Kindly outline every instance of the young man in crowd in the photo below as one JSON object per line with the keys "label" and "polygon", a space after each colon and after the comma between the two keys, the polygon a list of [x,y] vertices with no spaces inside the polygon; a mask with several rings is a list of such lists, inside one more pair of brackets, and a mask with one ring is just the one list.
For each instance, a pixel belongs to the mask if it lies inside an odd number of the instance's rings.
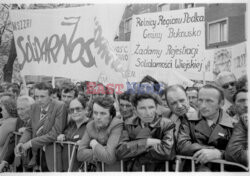
{"label": "young man in crowd", "polygon": [[125,123],[124,129],[118,145],[117,147],[116,154],[119,159],[124,161],[125,171],[142,171],[142,165],[146,165],[145,166],[146,171],[165,171],[165,160],[171,160],[175,157],[174,140],[174,129],[175,125],[168,119],[160,116],[156,113],[160,100],[159,95],[152,93],[150,94],[135,94],[132,100],[132,103],[135,109],[136,116],[128,119]]}
{"label": "young man in crowd", "polygon": [[198,88],[194,87],[188,87],[186,88],[186,92],[189,102],[190,106],[197,110],[198,108]]}
{"label": "young man in crowd", "polygon": [[[41,148],[42,156],[42,171],[53,171],[53,142],[56,141],[58,135],[62,133],[66,123],[66,108],[64,103],[58,101],[52,100],[51,96],[52,90],[52,86],[48,83],[43,82],[35,84],[35,97],[36,103],[31,106],[30,114],[31,120],[23,134],[18,144],[15,149],[16,157],[26,152],[30,147],[34,152]],[[46,154],[46,162],[44,158]],[[62,159],[57,157],[59,161]]]}
{"label": "young man in crowd", "polygon": [[114,106],[114,102],[113,98],[109,97],[102,97],[100,96],[93,99],[93,103],[91,107],[93,110],[92,116],[93,120],[88,123],[86,130],[81,141],[80,142],[77,154],[78,161],[85,161],[89,163],[96,163],[96,171],[102,171],[102,166],[101,162],[105,163],[104,164],[104,171],[120,171],[120,161],[117,161],[115,154],[115,148],[117,147],[121,134],[123,127],[123,121],[116,117],[116,111]]}
{"label": "young man in crowd", "polygon": [[192,156],[197,164],[198,164],[196,170],[199,171],[218,171],[217,165],[209,163],[207,162],[217,159],[224,159],[224,152],[231,135],[233,127],[232,119],[230,118],[228,114],[223,111],[222,108],[224,104],[224,95],[222,90],[217,87],[213,85],[205,85],[199,90],[198,95],[198,104],[199,112],[198,116],[187,116],[183,118],[180,127],[177,142],[178,154]]}
{"label": "young man in crowd", "polygon": [[74,99],[77,98],[78,94],[78,92],[76,86],[72,83],[68,82],[64,82],[63,84],[62,82],[61,89],[61,101],[62,101],[67,105],[65,106],[69,107],[69,103]]}
{"label": "young man in crowd", "polygon": [[119,95],[118,94],[118,99],[120,114],[124,122],[130,118],[134,115],[134,109],[132,103],[130,102],[131,100],[131,94],[125,92],[123,93]]}
{"label": "young man in crowd", "polygon": [[248,91],[245,89],[240,89],[240,91],[239,89],[233,97],[233,100],[235,108],[235,112],[236,112],[235,116],[232,117],[235,125],[239,120],[241,115],[246,114],[248,110]]}

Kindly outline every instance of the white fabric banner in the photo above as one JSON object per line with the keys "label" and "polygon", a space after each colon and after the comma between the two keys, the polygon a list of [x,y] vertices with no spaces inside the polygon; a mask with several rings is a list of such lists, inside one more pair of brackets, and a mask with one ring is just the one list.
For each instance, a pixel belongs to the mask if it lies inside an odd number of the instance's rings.
{"label": "white fabric banner", "polygon": [[224,71],[228,71],[234,73],[237,79],[238,78],[247,74],[246,66],[247,66],[246,60],[247,56],[246,49],[246,42],[244,42],[232,46],[219,48],[217,49],[210,49],[206,51],[206,56],[207,58],[211,58],[213,74],[214,78],[221,72]]}
{"label": "white fabric banner", "polygon": [[174,70],[179,72],[189,79],[198,80],[202,80],[203,78],[204,63],[205,39],[205,24],[204,7],[200,8],[193,8],[163,12],[151,13],[133,16],[132,22],[131,41],[131,51],[130,68],[136,72],[135,80],[140,80],[146,74],[150,74],[157,79],[167,79],[168,70]]}
{"label": "white fabric banner", "polygon": [[119,25],[125,6],[124,4],[113,5],[103,5],[95,5],[80,7],[57,9],[27,10],[12,10],[10,13],[11,20],[13,25],[14,36],[18,59],[22,66],[22,75],[40,75],[64,77],[79,80],[97,81],[102,73],[108,76],[113,83],[121,83],[123,80],[121,72],[122,72],[121,66],[112,48],[109,43],[113,42],[114,37]]}

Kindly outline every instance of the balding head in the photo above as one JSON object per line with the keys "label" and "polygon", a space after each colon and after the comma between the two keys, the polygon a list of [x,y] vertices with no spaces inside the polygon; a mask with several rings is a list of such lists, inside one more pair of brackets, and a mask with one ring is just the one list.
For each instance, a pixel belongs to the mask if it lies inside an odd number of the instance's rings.
{"label": "balding head", "polygon": [[222,88],[226,98],[228,100],[231,102],[232,102],[232,98],[236,92],[236,82],[237,80],[235,76],[232,72],[228,72],[224,71],[226,72],[222,72],[216,77],[215,81],[218,86]]}

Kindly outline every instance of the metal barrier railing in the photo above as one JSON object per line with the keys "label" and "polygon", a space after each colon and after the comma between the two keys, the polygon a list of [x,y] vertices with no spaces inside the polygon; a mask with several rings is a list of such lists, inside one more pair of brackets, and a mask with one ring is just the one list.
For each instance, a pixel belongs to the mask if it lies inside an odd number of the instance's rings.
{"label": "metal barrier railing", "polygon": [[[71,156],[75,156],[76,150],[78,145],[77,144],[77,143],[69,141],[56,141],[53,143],[54,153],[54,172],[58,171],[57,170],[57,166],[56,157],[57,159],[56,152],[56,145],[59,144],[67,145],[68,149],[68,172],[72,171],[74,161],[74,157]],[[71,150],[71,146],[73,146],[72,152]]]}
{"label": "metal barrier railing", "polygon": [[[237,163],[231,162],[224,160],[212,160],[214,161],[210,161],[210,163],[215,163],[220,164],[220,171],[223,172],[225,171],[225,165],[227,165],[236,166],[245,170],[245,171],[249,171],[249,168]],[[180,163],[182,159],[189,160],[191,160],[191,171],[194,172],[195,172],[195,159],[194,161],[193,157],[189,156],[176,155],[176,166],[175,171],[178,172],[179,172],[180,168]]]}
{"label": "metal barrier railing", "polygon": [[[18,132],[11,132],[14,134],[15,148],[17,146],[19,139],[20,137],[21,139],[22,133]],[[42,171],[41,165],[42,159],[41,155],[42,156],[41,152],[40,151],[39,156],[40,164],[38,166],[38,170],[41,171]],[[13,170],[15,172],[16,172],[16,168],[17,168],[16,164],[14,161]],[[23,172],[27,171],[26,170],[23,164],[22,167]],[[36,171],[33,167],[33,172],[35,172]]]}

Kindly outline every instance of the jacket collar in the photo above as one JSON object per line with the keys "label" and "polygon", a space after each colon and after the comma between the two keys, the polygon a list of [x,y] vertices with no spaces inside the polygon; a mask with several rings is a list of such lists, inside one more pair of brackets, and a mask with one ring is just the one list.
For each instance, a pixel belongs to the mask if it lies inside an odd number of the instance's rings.
{"label": "jacket collar", "polygon": [[[132,117],[125,122],[127,126],[128,125],[131,125],[136,126],[140,125],[140,121],[141,121],[139,117],[137,116],[133,116],[135,117]],[[156,115],[154,119],[149,125],[149,126],[153,128],[157,128],[160,127],[160,121],[161,119],[159,115]]]}

